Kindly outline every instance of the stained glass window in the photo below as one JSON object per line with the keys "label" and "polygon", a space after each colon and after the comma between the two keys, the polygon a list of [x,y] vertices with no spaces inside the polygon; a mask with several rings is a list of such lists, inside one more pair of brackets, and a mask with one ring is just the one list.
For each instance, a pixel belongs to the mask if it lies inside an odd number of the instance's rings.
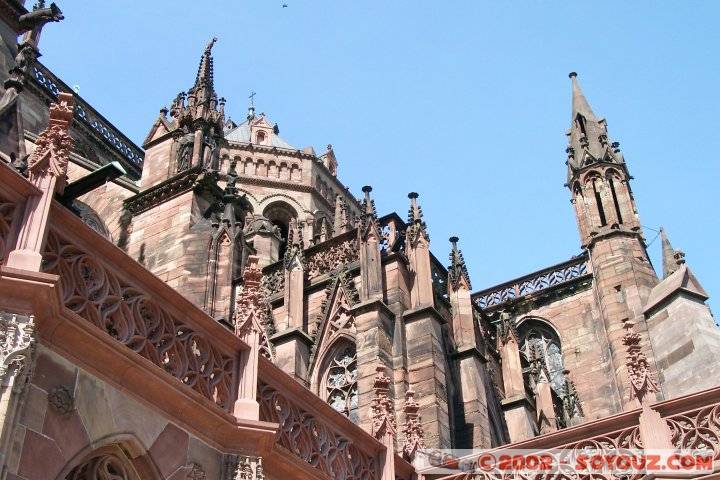
{"label": "stained glass window", "polygon": [[543,361],[549,375],[549,380],[552,387],[558,395],[564,395],[565,390],[564,365],[560,343],[555,333],[548,327],[537,322],[530,321],[522,323],[520,328],[521,340],[521,352],[525,360],[529,362],[533,358]]}

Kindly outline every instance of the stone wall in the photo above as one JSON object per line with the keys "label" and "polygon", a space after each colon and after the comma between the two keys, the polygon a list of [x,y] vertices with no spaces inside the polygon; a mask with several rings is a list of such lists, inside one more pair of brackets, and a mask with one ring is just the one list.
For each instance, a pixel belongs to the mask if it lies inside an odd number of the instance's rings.
{"label": "stone wall", "polygon": [[206,476],[197,478],[220,479],[222,474],[223,454],[162,416],[155,410],[138,402],[121,390],[101,380],[54,352],[40,346],[33,373],[28,384],[8,463],[9,469],[8,480],[46,480],[50,478],[63,478],[74,468],[92,456],[93,452],[105,451],[113,447],[119,447],[118,451],[126,455],[128,464],[134,468],[142,479],[185,479],[193,471],[203,471]]}

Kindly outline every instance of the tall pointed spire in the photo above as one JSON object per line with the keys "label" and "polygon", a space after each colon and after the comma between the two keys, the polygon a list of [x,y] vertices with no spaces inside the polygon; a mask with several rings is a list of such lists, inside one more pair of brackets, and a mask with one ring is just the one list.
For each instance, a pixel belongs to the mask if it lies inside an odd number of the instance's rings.
{"label": "tall pointed spire", "polygon": [[619,142],[610,142],[608,135],[607,125],[605,119],[596,117],[577,80],[577,73],[571,71],[569,75],[572,86],[572,122],[570,130],[568,131],[569,143],[567,150],[568,178],[571,179],[576,171],[590,164],[598,162],[624,164],[624,160],[619,148]]}
{"label": "tall pointed spire", "polygon": [[673,248],[667,236],[665,229],[661,226],[660,232],[662,247],[662,256],[663,278],[666,278],[679,269],[679,266],[685,263],[683,251],[673,249]]}
{"label": "tall pointed spire", "polygon": [[579,114],[583,115],[587,120],[597,121],[597,120],[581,88],[577,79],[577,73],[572,71],[569,75],[572,85],[572,106],[573,120]]}
{"label": "tall pointed spire", "polygon": [[214,76],[213,65],[212,48],[217,41],[217,37],[213,37],[206,46],[201,58],[194,86],[191,90],[197,92],[204,87],[207,91],[208,94],[214,94]]}
{"label": "tall pointed spire", "polygon": [[461,251],[459,249],[457,243],[460,239],[456,236],[452,236],[449,240],[452,246],[450,257],[450,261],[451,263],[448,269],[449,282],[454,290],[457,290],[464,282],[464,287],[469,291],[471,288],[471,283],[465,261]]}

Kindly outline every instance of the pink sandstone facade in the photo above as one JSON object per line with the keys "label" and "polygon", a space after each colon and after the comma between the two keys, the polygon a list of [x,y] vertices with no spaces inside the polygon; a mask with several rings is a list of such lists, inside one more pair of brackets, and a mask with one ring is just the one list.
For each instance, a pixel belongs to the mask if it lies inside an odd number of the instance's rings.
{"label": "pink sandstone facade", "polygon": [[[369,186],[356,199],[338,178],[338,161],[330,144],[322,154],[288,144],[268,117],[251,107],[240,125],[224,117],[225,100],[214,91],[213,38],[202,53],[194,84],[161,110],[140,149],[37,60],[41,29],[63,18],[58,7],[41,2],[30,11],[18,0],[0,0],[1,71],[0,131],[0,480],[80,479],[243,479],[432,480],[416,468],[416,453],[423,448],[464,449],[581,447],[591,442],[617,447],[711,447],[720,460],[720,332],[705,302],[709,296],[663,231],[663,273],[658,276],[650,262],[624,157],[572,75],[572,116],[567,149],[568,183],[583,253],[562,263],[480,291],[474,291],[456,237],[450,238],[448,266],[434,255],[417,193],[409,193],[409,216],[378,215]],[[457,480],[477,477],[462,474],[445,477]]]}

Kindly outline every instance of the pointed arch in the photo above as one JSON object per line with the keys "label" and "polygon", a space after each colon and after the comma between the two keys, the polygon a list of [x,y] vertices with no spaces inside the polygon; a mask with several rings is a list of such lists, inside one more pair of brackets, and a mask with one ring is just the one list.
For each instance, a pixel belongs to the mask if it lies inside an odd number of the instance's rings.
{"label": "pointed arch", "polygon": [[528,317],[520,320],[517,326],[521,356],[525,366],[534,361],[540,362],[546,371],[549,382],[558,395],[563,395],[565,388],[564,364],[561,339],[556,328],[548,320],[538,317]]}
{"label": "pointed arch", "polygon": [[55,479],[60,480],[94,480],[98,479],[139,480],[166,480],[142,443],[134,434],[125,433],[107,437],[90,444],[72,458]]}
{"label": "pointed arch", "polygon": [[[347,277],[345,272],[340,272],[328,286],[326,299],[319,317],[312,356],[310,362],[311,389],[335,408],[351,417],[356,411],[352,406],[356,399],[357,391],[356,378],[357,370],[356,347],[356,330],[355,319],[351,312],[352,307],[360,300],[352,280]],[[345,407],[341,408],[342,404],[341,400],[345,401]],[[342,369],[345,369],[344,376],[340,375]]]}

